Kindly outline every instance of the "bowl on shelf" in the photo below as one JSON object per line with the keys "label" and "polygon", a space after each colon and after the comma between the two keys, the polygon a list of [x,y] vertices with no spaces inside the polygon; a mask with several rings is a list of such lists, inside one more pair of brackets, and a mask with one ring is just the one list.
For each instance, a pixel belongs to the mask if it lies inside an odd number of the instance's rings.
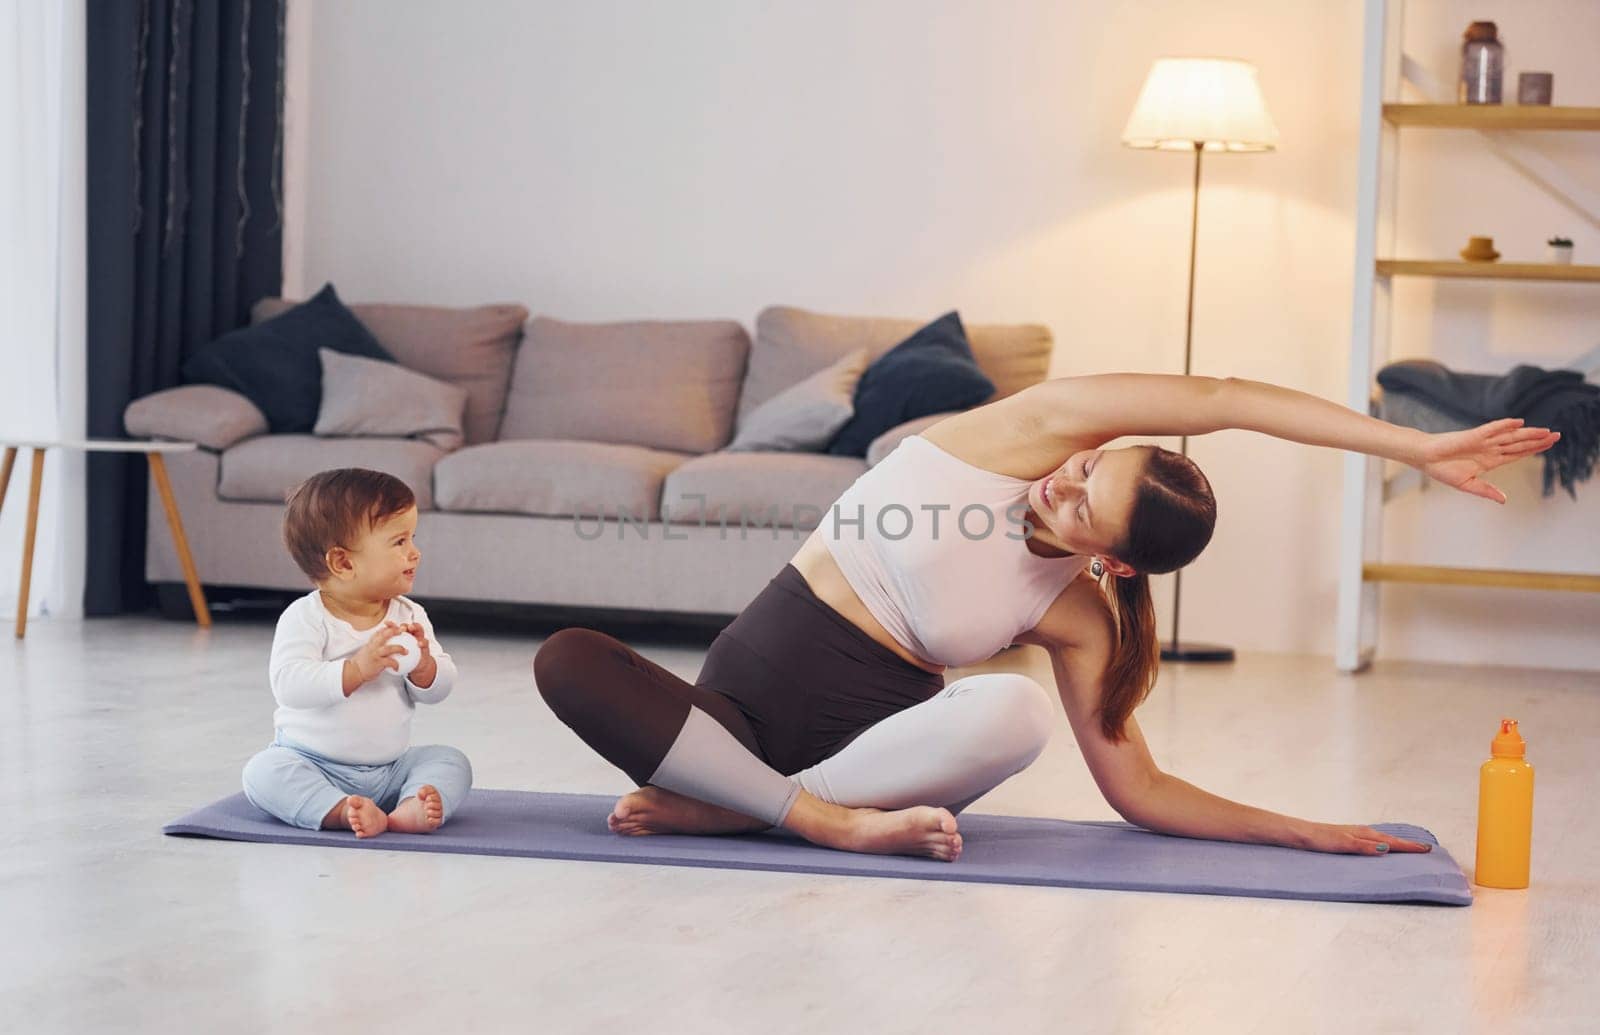
{"label": "bowl on shelf", "polygon": [[1492,237],[1480,236],[1469,237],[1468,245],[1459,252],[1462,259],[1471,262],[1492,262],[1500,258],[1500,253],[1494,249]]}

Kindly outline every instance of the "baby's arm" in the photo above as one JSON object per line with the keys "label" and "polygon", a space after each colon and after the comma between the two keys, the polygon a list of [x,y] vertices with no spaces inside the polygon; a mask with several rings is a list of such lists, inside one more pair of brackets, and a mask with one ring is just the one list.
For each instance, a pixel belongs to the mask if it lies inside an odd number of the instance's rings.
{"label": "baby's arm", "polygon": [[344,700],[346,696],[343,685],[344,661],[325,661],[326,631],[321,622],[314,621],[306,608],[291,605],[279,619],[274,637],[269,664],[270,685],[275,699],[283,707],[309,709],[329,707]]}
{"label": "baby's arm", "polygon": [[413,619],[406,627],[423,647],[423,657],[417,668],[405,679],[407,691],[415,702],[423,704],[439,703],[451,693],[456,677],[456,667],[452,659],[436,641],[433,629],[425,611],[413,602]]}

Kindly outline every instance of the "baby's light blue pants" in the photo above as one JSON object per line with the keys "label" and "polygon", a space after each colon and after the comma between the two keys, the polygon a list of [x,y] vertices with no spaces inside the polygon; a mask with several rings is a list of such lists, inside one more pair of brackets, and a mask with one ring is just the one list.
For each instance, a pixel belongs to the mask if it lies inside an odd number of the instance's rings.
{"label": "baby's light blue pants", "polygon": [[391,763],[369,765],[349,764],[330,760],[280,737],[273,744],[251,758],[243,770],[243,790],[253,805],[282,821],[303,829],[319,829],[325,816],[348,794],[368,797],[387,813],[425,784],[435,786],[442,799],[444,818],[447,822],[467,796],[472,780],[471,766],[465,754],[453,747],[438,745],[410,747]]}

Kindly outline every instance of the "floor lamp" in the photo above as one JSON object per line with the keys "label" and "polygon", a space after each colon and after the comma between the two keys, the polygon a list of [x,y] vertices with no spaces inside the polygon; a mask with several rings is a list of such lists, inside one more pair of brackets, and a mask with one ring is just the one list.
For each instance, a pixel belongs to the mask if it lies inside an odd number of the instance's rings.
{"label": "floor lamp", "polygon": [[[1254,65],[1239,60],[1204,58],[1162,58],[1155,62],[1144,84],[1122,137],[1123,144],[1133,148],[1192,152],[1194,161],[1187,309],[1183,374],[1191,373],[1198,212],[1202,155],[1206,152],[1263,152],[1275,149],[1278,136],[1260,90]],[[1179,634],[1182,570],[1175,573],[1171,639],[1161,647],[1163,660],[1188,661],[1232,661],[1235,653],[1231,647],[1180,641]],[[1182,437],[1180,452],[1187,457],[1187,436]]]}

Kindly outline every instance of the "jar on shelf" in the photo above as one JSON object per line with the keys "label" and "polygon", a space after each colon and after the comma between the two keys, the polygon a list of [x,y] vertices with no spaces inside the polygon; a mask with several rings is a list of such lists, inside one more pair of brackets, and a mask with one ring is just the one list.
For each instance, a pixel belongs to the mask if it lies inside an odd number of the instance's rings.
{"label": "jar on shelf", "polygon": [[1497,37],[1497,25],[1491,21],[1475,21],[1465,30],[1457,102],[1464,104],[1500,104],[1502,100],[1503,67],[1504,61],[1503,47]]}

